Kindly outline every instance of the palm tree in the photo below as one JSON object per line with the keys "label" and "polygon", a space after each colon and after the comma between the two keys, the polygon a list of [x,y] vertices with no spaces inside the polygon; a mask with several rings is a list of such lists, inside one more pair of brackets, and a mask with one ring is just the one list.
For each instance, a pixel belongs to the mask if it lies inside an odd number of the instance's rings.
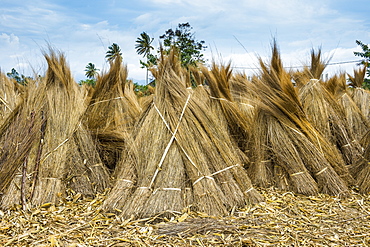
{"label": "palm tree", "polygon": [[139,35],[141,36],[137,38],[135,48],[136,49],[138,54],[140,55],[144,55],[142,56],[147,58],[147,62],[145,66],[147,70],[146,77],[146,84],[148,84],[148,71],[149,67],[148,60],[148,55],[149,55],[151,50],[154,49],[152,45],[151,47],[151,43],[153,42],[154,38],[152,38],[145,32],[143,32]]}
{"label": "palm tree", "polygon": [[121,49],[120,48],[118,44],[114,43],[112,45],[108,47],[108,52],[107,50],[105,58],[106,57],[108,61],[108,62],[112,62],[115,58],[119,56],[122,57]]}
{"label": "palm tree", "polygon": [[88,64],[85,68],[85,73],[86,77],[90,79],[94,79],[97,76],[99,69],[97,69],[93,63],[88,63]]}

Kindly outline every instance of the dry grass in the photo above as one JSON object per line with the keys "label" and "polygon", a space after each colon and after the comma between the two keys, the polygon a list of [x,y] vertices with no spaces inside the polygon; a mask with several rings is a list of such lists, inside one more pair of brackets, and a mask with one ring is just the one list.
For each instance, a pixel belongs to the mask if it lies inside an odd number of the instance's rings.
{"label": "dry grass", "polygon": [[211,217],[201,213],[185,211],[170,215],[166,218],[158,216],[137,220],[122,218],[118,214],[104,213],[100,209],[106,195],[98,195],[95,199],[83,200],[80,194],[69,192],[62,205],[56,207],[50,203],[23,212],[19,208],[6,211],[0,211],[0,245],[5,246],[174,246],[366,246],[370,244],[370,225],[368,220],[370,216],[370,197],[352,192],[352,198],[342,199],[321,194],[307,197],[289,192],[283,192],[272,189],[263,189],[259,192],[264,196],[265,202],[244,208],[234,210],[229,216],[221,217]]}
{"label": "dry grass", "polygon": [[[119,165],[122,172],[117,175],[117,182],[109,196],[105,206],[112,210],[117,206],[124,216],[146,217],[163,212],[179,211],[188,207],[214,215],[223,215],[232,208],[260,201],[260,196],[253,187],[227,131],[227,125],[219,121],[212,110],[202,103],[210,99],[207,93],[200,88],[194,91],[185,87],[191,83],[188,73],[182,68],[175,52],[168,55],[163,55],[157,70],[152,72],[157,79],[156,92],[153,101],[143,112],[133,132],[133,143],[128,150],[134,158],[126,160]],[[133,184],[132,189],[127,187],[128,180]],[[129,195],[117,195],[117,193],[126,193]],[[122,198],[127,198],[125,202]]]}
{"label": "dry grass", "polygon": [[1,168],[1,179],[0,187],[3,194],[0,202],[2,208],[7,208],[22,201],[23,208],[28,204],[35,205],[40,205],[47,202],[57,203],[59,194],[64,192],[67,187],[71,187],[86,196],[93,196],[99,191],[103,191],[109,185],[109,178],[105,167],[103,167],[94,146],[89,133],[81,122],[81,118],[86,108],[85,101],[85,92],[81,90],[73,79],[63,54],[50,50],[45,56],[48,66],[45,79],[37,82],[30,82],[24,93],[24,98],[3,123],[0,129],[2,136],[0,141],[2,144],[0,154],[2,162]]}
{"label": "dry grass", "polygon": [[[26,87],[20,86],[0,74],[0,165],[0,235],[0,245],[9,246],[227,246],[285,246],[370,245],[369,230],[370,153],[369,110],[369,91],[357,88],[349,89],[342,75],[331,77],[325,84],[311,78],[320,77],[326,65],[321,59],[321,51],[312,53],[312,63],[294,77],[284,69],[276,43],[273,43],[271,60],[267,63],[260,60],[261,73],[248,81],[245,75],[232,73],[230,64],[187,70],[181,67],[177,53],[173,51],[162,56],[152,73],[156,79],[154,94],[138,99],[133,90],[133,83],[127,80],[127,68],[119,58],[111,62],[109,71],[100,75],[95,88],[79,87],[73,80],[64,56],[51,50],[45,57],[49,66],[45,78],[30,82]],[[353,79],[353,85],[358,84],[362,75],[360,70]]]}
{"label": "dry grass", "polygon": [[346,195],[348,190],[347,184],[353,184],[353,180],[340,154],[310,122],[299,99],[297,89],[292,85],[290,75],[284,70],[276,42],[272,48],[272,57],[269,63],[260,62],[261,68],[261,78],[254,81],[255,90],[259,95],[260,100],[257,109],[252,131],[251,157],[252,161],[248,169],[253,183],[264,187],[273,185],[281,188],[285,188],[308,195],[315,195],[318,191],[335,195]]}

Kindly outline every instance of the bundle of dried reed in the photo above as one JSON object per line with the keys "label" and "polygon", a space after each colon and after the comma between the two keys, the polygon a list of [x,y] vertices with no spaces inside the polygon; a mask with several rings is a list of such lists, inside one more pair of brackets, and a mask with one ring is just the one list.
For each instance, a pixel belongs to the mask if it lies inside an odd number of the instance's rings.
{"label": "bundle of dried reed", "polygon": [[347,74],[349,83],[348,82],[348,86],[355,88],[361,88],[363,85],[366,73],[367,67],[368,66],[362,65],[358,70],[354,69],[354,73],[353,76],[349,74]]}
{"label": "bundle of dried reed", "polygon": [[[274,42],[272,49],[272,56],[270,64],[265,64],[260,58],[260,64],[262,69],[261,80],[255,81],[255,91],[259,92],[261,101],[254,126],[254,148],[252,153],[256,153],[249,169],[252,180],[258,177],[260,185],[272,183],[280,184],[270,180],[267,176],[275,171],[273,165],[277,165],[283,169],[289,176],[284,178],[287,182],[287,186],[293,190],[305,194],[314,194],[318,191],[334,195],[345,194],[348,192],[346,182],[351,179],[348,170],[333,148],[325,139],[310,123],[307,118],[299,99],[296,89],[291,82],[289,74],[283,68],[276,42]],[[273,160],[272,164],[266,161],[272,158]],[[261,172],[258,174],[252,174],[257,172]]]}
{"label": "bundle of dried reed", "polygon": [[118,57],[110,63],[110,67],[108,72],[98,77],[96,85],[91,97],[88,108],[85,115],[85,121],[90,131],[92,131],[98,143],[99,152],[105,165],[111,169],[115,168],[116,164],[121,158],[122,151],[125,144],[124,135],[131,132],[131,129],[135,122],[141,111],[141,107],[133,90],[133,86],[132,81],[127,81],[127,66],[123,65],[121,57]]}
{"label": "bundle of dried reed", "polygon": [[304,70],[300,71],[291,72],[293,80],[294,80],[296,86],[299,88],[303,87],[304,85],[312,79],[322,79],[322,76],[324,71],[332,57],[332,56],[324,60],[322,57],[322,51],[320,46],[316,52],[315,49],[311,49],[311,57],[309,65],[304,65],[303,69]]}
{"label": "bundle of dried reed", "polygon": [[1,154],[3,159],[2,174],[6,176],[1,185],[1,190],[6,191],[2,198],[1,207],[7,208],[16,203],[39,205],[45,203],[57,203],[59,195],[64,193],[67,186],[73,187],[76,191],[87,196],[95,195],[97,191],[103,191],[107,186],[109,177],[105,168],[95,166],[101,162],[90,141],[91,137],[80,121],[82,115],[86,108],[84,94],[73,80],[63,55],[50,50],[45,56],[48,64],[48,68],[45,80],[37,83],[31,83],[27,85],[27,94],[24,101],[11,115],[1,129],[4,146]]}
{"label": "bundle of dried reed", "polygon": [[13,111],[20,102],[22,100],[21,97],[21,91],[20,93],[18,89],[17,91],[16,83],[10,79],[4,74],[0,72],[0,123],[2,123],[5,118]]}
{"label": "bundle of dried reed", "polygon": [[360,143],[364,148],[363,156],[359,159],[357,161],[350,169],[355,179],[360,192],[366,194],[370,193],[370,131],[368,131],[364,136],[362,139]]}
{"label": "bundle of dried reed", "polygon": [[45,123],[42,109],[43,105],[40,100],[42,97],[39,92],[36,82],[30,82],[22,98],[23,99],[4,120],[0,128],[0,141],[1,145],[0,158],[1,162],[0,169],[0,192],[2,195],[0,203],[0,208],[8,208],[16,204],[20,204],[22,199],[22,203],[25,207],[26,196],[28,196],[28,191],[27,189],[30,185],[27,175],[32,173],[30,161],[35,155],[32,151],[35,148],[37,140],[40,142],[41,128]]}
{"label": "bundle of dried reed", "polygon": [[37,180],[32,199],[32,203],[37,205],[47,202],[57,202],[57,195],[64,192],[67,185],[72,187],[83,195],[92,196],[98,191],[102,191],[108,186],[109,178],[107,171],[102,165],[91,138],[89,134],[81,121],[81,119],[86,109],[85,100],[86,95],[84,91],[80,89],[73,79],[63,54],[58,54],[50,50],[50,54],[44,54],[48,64],[45,82],[45,100],[44,111],[46,115],[47,123],[45,129],[45,135],[43,139],[42,155],[38,172],[39,176]]}
{"label": "bundle of dried reed", "polygon": [[[351,131],[356,140],[361,140],[362,138],[370,128],[370,119],[366,119],[364,113],[365,112],[360,109],[351,96],[349,91],[349,93],[344,93],[338,100],[345,110],[345,117],[350,127],[350,131]],[[363,89],[355,89],[354,92],[356,94],[360,93],[361,94],[364,92]],[[363,100],[370,100],[370,93],[369,95],[368,93],[369,99],[366,99],[366,96],[364,95],[365,96]]]}
{"label": "bundle of dried reed", "polygon": [[370,91],[362,88],[356,88],[352,91],[354,92],[351,94],[353,100],[360,110],[365,118],[366,118],[369,123],[370,121]]}
{"label": "bundle of dried reed", "polygon": [[241,110],[238,103],[234,102],[230,88],[230,82],[232,75],[231,64],[217,66],[214,62],[210,71],[205,66],[201,69],[209,85],[210,91],[211,106],[213,109],[215,115],[217,115],[221,125],[226,125],[232,139],[242,151],[245,151],[250,134],[251,116],[245,115],[246,112]]}
{"label": "bundle of dried reed", "polygon": [[[358,139],[354,136],[353,127],[350,123],[347,114],[348,110],[343,107],[325,87],[319,80],[312,79],[300,89],[298,94],[305,112],[309,120],[321,134],[335,146],[339,149],[347,165],[351,165],[355,161],[361,156],[362,149],[358,142]],[[345,96],[347,95],[347,100],[349,99],[347,94],[343,94],[340,100],[345,100]]]}
{"label": "bundle of dried reed", "polygon": [[[225,214],[235,206],[244,206],[248,201],[253,202],[259,201],[261,197],[248,182],[248,177],[238,159],[225,127],[219,125],[213,113],[202,104],[203,98],[198,98],[196,90],[187,90],[185,86],[190,85],[189,73],[183,70],[175,52],[173,51],[168,55],[162,55],[158,65],[158,69],[152,72],[156,79],[156,92],[152,104],[144,111],[134,131],[135,150],[132,150],[135,155],[134,162],[128,161],[124,164],[129,168],[135,166],[136,173],[135,180],[131,181],[134,185],[133,193],[128,196],[126,203],[121,202],[114,204],[122,210],[123,216],[145,217],[159,213],[173,211],[180,211],[187,207],[210,214]],[[117,176],[118,180],[112,191],[116,192],[115,188],[127,188],[127,175],[123,172]],[[110,193],[107,200],[114,195]]]}

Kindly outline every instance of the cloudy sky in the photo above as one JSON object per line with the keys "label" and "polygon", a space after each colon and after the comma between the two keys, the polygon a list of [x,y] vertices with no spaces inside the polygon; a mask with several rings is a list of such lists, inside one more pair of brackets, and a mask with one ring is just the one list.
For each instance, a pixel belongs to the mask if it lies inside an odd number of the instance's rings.
{"label": "cloudy sky", "polygon": [[135,41],[143,30],[155,39],[153,45],[159,47],[159,36],[170,28],[175,29],[179,23],[190,22],[197,40],[204,40],[209,48],[204,52],[207,60],[230,61],[236,69],[244,69],[247,74],[252,74],[256,65],[256,56],[268,57],[270,53],[270,44],[273,37],[277,39],[285,66],[300,66],[309,60],[310,49],[321,47],[325,57],[332,56],[331,62],[333,65],[328,66],[327,73],[337,73],[345,70],[350,73],[356,65],[355,61],[360,58],[353,56],[353,51],[361,51],[354,41],[359,40],[365,43],[370,43],[370,5],[369,0],[235,0],[137,0],[133,1],[105,0],[82,0],[76,1],[56,0],[52,1],[44,0],[25,1],[21,0],[2,0],[0,7],[0,70],[5,73],[14,68],[24,75],[32,75],[33,71],[42,75],[46,68],[42,53],[48,44],[65,53],[76,80],[85,79],[84,72],[85,66],[90,62],[103,71],[108,67],[104,57],[109,45],[116,43],[121,47],[124,59],[129,69],[129,77],[137,81],[145,79],[145,70],[140,68],[139,60],[143,58],[135,53]]}

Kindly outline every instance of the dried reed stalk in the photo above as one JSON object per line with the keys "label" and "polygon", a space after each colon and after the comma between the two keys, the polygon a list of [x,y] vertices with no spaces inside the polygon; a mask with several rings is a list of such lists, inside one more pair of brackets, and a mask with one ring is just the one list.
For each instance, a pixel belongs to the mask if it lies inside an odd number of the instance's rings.
{"label": "dried reed stalk", "polygon": [[[216,119],[211,112],[202,105],[202,99],[194,97],[195,93],[186,89],[190,79],[188,73],[183,71],[173,51],[167,57],[163,55],[157,70],[153,72],[157,83],[155,96],[151,105],[143,113],[137,124],[133,135],[135,142],[135,153],[140,154],[135,162],[137,177],[133,193],[127,198],[127,202],[122,208],[122,216],[127,217],[145,217],[160,213],[175,211],[180,211],[186,207],[212,214],[226,214],[232,207],[245,205],[248,200],[256,201],[261,199],[251,185],[246,191],[238,184],[244,181],[248,177],[245,172],[235,161],[231,143],[227,133],[222,131],[225,127],[218,126]],[[123,171],[117,178],[117,182],[112,191],[119,187],[123,187],[120,178],[125,178]],[[133,165],[125,163],[128,167]],[[237,168],[237,172],[231,171]],[[113,195],[109,195],[107,201]]]}
{"label": "dried reed stalk", "polygon": [[353,100],[360,110],[369,123],[370,121],[370,91],[362,88],[355,88],[353,91],[353,93],[351,95],[353,99]]}
{"label": "dried reed stalk", "polygon": [[20,102],[22,100],[21,95],[21,91],[20,93],[18,89],[17,91],[16,83],[10,79],[4,74],[0,72],[0,123],[2,123],[6,118],[16,107]]}
{"label": "dried reed stalk", "polygon": [[124,136],[132,132],[132,128],[142,109],[133,90],[133,83],[127,80],[127,66],[122,64],[122,58],[118,57],[110,64],[109,71],[98,77],[96,85],[91,97],[88,108],[85,115],[85,121],[90,131],[92,131],[97,142],[99,152],[104,164],[109,168],[113,170],[121,158],[125,144]]}
{"label": "dried reed stalk", "polygon": [[[40,111],[41,105],[36,102],[33,98],[37,95],[36,84],[31,82],[28,86],[27,90],[25,93],[24,98],[6,118],[0,128],[1,137],[0,140],[1,145],[0,154],[1,165],[0,166],[0,191],[2,194],[0,205],[1,208],[8,208],[21,202],[21,190],[22,184],[24,185],[23,192],[24,194],[28,193],[27,186],[29,181],[23,181],[19,179],[22,173],[21,166],[30,159],[31,159],[30,153],[34,145],[35,140],[37,140],[39,136],[39,131],[43,122],[40,115]],[[29,174],[31,169],[26,166],[26,174]],[[30,121],[32,117],[34,120]]]}
{"label": "dried reed stalk", "polygon": [[300,88],[304,86],[312,79],[323,80],[322,76],[325,69],[330,61],[332,57],[332,56],[324,60],[322,57],[322,52],[321,47],[316,50],[315,49],[311,49],[311,58],[309,64],[304,65],[304,66],[302,71],[297,71],[289,73],[291,74],[297,88]]}
{"label": "dried reed stalk", "polygon": [[66,177],[67,186],[76,192],[86,196],[94,197],[97,192],[102,193],[106,189],[110,187],[110,176],[108,170],[101,161],[100,157],[91,135],[82,125],[79,125],[73,136],[73,141],[71,139],[72,147],[67,154],[68,159],[66,164],[73,164],[73,169],[68,169]]}
{"label": "dried reed stalk", "polygon": [[[87,107],[84,103],[86,95],[73,80],[63,55],[50,50],[45,56],[49,66],[47,72],[45,80],[36,82],[32,81],[27,85],[23,103],[16,108],[0,128],[3,134],[0,142],[4,143],[1,156],[3,160],[2,173],[6,178],[1,181],[1,190],[3,194],[1,207],[7,208],[20,202],[20,193],[23,197],[23,204],[28,203],[35,205],[40,205],[44,203],[57,203],[59,196],[65,192],[66,187],[70,186],[85,196],[93,196],[98,191],[103,191],[108,185],[108,173],[102,165],[98,155],[91,142],[91,137],[79,120]],[[27,166],[22,169],[23,180],[19,183],[16,176],[22,164]],[[32,121],[29,120],[32,115]]]}
{"label": "dried reed stalk", "polygon": [[125,147],[122,147],[123,152],[125,153],[118,162],[115,170],[113,176],[113,183],[114,185],[109,194],[109,195],[104,202],[102,207],[105,211],[109,211],[113,212],[116,210],[120,211],[120,210],[127,202],[128,197],[133,193],[134,187],[137,181],[137,173],[136,169],[138,165],[137,163],[140,155],[137,151],[136,143],[132,140],[132,136],[129,135],[124,138]]}
{"label": "dried reed stalk", "polygon": [[[296,176],[304,176],[306,173],[302,166],[303,164],[309,173],[306,177],[295,184],[295,190],[308,191],[305,193],[315,193],[315,186],[321,192],[336,195],[346,195],[348,191],[346,183],[351,177],[343,161],[337,158],[335,150],[319,133],[308,121],[302,106],[299,100],[297,92],[291,83],[289,74],[284,71],[277,46],[275,41],[273,45],[271,62],[268,66],[260,59],[260,64],[262,69],[261,80],[255,82],[256,90],[260,95],[262,113],[270,117],[259,127],[255,130],[261,132],[258,128],[266,128],[267,137],[267,143],[265,137],[257,134],[257,138],[263,138],[255,143],[262,144],[262,148],[266,149],[271,152],[276,159],[277,164],[285,169],[290,175],[290,180],[295,179]],[[300,171],[293,171],[297,163],[301,164]],[[313,178],[317,181],[317,187],[315,185]]]}
{"label": "dried reed stalk", "polygon": [[[45,53],[45,57],[48,63],[48,68],[45,81],[45,88],[42,92],[44,95],[44,110],[47,122],[41,159],[37,181],[35,185],[33,197],[31,199],[33,205],[39,205],[46,202],[58,203],[58,194],[63,194],[66,188],[65,178],[68,171],[77,171],[84,174],[87,170],[83,163],[72,163],[76,160],[72,157],[79,155],[80,149],[73,140],[76,133],[80,131],[81,117],[86,108],[84,101],[85,97],[84,93],[73,80],[64,56],[55,52],[50,49],[49,54]],[[86,181],[82,181],[78,186],[85,187],[83,191],[87,195],[94,193],[92,188],[87,185],[84,185]],[[75,183],[75,189],[78,183]]]}
{"label": "dried reed stalk", "polygon": [[214,62],[210,71],[205,67],[202,68],[202,71],[206,78],[210,88],[211,107],[213,108],[214,114],[218,115],[222,125],[226,125],[230,135],[235,142],[238,147],[244,152],[250,135],[250,122],[247,122],[252,118],[244,114],[245,112],[240,109],[237,103],[235,103],[230,90],[230,82],[232,75],[231,64],[218,66]]}
{"label": "dried reed stalk", "polygon": [[[311,80],[299,90],[299,96],[308,119],[322,135],[339,149],[347,165],[350,165],[360,157],[361,153],[361,147],[353,134],[352,128],[345,116],[346,111],[344,107],[335,99],[333,95],[328,92],[319,80]],[[344,99],[345,93],[340,99]]]}
{"label": "dried reed stalk", "polygon": [[358,187],[360,192],[366,194],[370,193],[370,131],[368,131],[364,136],[362,140],[361,141],[361,145],[366,148],[364,148],[364,150],[362,158],[357,160],[357,162],[351,166],[351,171],[357,183],[356,184]]}

